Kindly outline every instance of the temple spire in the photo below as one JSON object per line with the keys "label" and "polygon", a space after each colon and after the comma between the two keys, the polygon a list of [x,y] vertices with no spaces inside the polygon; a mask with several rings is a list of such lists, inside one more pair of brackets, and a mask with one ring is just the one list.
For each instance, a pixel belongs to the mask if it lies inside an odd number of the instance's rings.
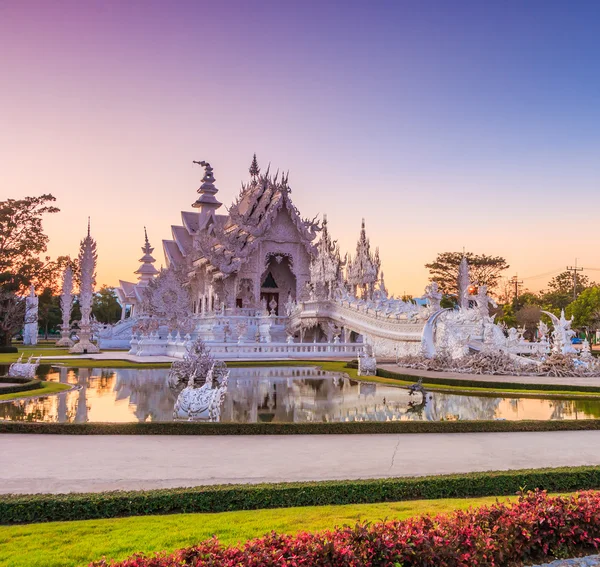
{"label": "temple spire", "polygon": [[371,253],[370,242],[366,235],[365,220],[362,219],[360,236],[358,241],[354,258],[349,258],[347,266],[347,279],[355,294],[360,290],[361,296],[366,299],[370,299],[373,294],[375,283],[379,280],[380,261],[378,248],[375,250],[375,254]]}
{"label": "temple spire", "polygon": [[214,184],[215,180],[213,173],[213,169],[209,163],[205,161],[193,161],[193,163],[204,167],[205,173],[202,179],[202,184],[197,191],[201,196],[192,205],[193,207],[201,209],[201,212],[209,211],[218,209],[222,204],[214,197],[218,190]]}
{"label": "temple spire", "polygon": [[254,153],[253,158],[251,165],[249,169],[249,172],[253,179],[256,179],[259,175],[260,173],[260,169],[258,165],[256,153]]}
{"label": "temple spire", "polygon": [[141,265],[135,273],[140,281],[140,283],[147,283],[155,276],[159,273],[153,264],[157,261],[151,256],[154,249],[150,244],[148,239],[146,227],[144,227],[145,241],[142,251],[144,254],[140,259]]}

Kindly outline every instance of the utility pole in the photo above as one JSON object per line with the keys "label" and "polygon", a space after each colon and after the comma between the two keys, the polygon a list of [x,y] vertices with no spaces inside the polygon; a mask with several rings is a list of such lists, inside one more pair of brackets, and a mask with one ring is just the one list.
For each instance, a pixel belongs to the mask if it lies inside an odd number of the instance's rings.
{"label": "utility pole", "polygon": [[571,267],[567,266],[567,271],[572,271],[573,273],[573,300],[576,300],[577,294],[577,274],[579,271],[583,271],[584,267],[577,267],[577,257],[575,260],[575,265]]}
{"label": "utility pole", "polygon": [[514,293],[515,299],[519,300],[518,299],[519,295],[519,291],[520,285],[521,287],[523,283],[522,279],[521,281],[518,280],[518,276],[516,275],[511,278],[513,279],[509,280],[510,284],[514,285]]}

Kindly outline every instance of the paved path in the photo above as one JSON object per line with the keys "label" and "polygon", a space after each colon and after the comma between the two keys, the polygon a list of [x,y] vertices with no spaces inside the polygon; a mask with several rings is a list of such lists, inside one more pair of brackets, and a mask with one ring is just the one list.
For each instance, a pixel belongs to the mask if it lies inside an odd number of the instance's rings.
{"label": "paved path", "polygon": [[228,483],[247,483],[411,476],[479,471],[586,465],[600,465],[600,431],[573,432],[365,435],[222,436],[89,436],[0,434],[0,493],[73,492],[188,486]]}
{"label": "paved path", "polygon": [[444,372],[430,371],[401,367],[394,363],[384,363],[376,365],[380,368],[393,372],[414,376],[455,379],[472,380],[483,382],[496,382],[528,384],[545,384],[560,385],[589,386],[600,387],[600,377],[564,377],[560,378],[554,377],[518,376],[490,375],[481,375],[452,372]]}

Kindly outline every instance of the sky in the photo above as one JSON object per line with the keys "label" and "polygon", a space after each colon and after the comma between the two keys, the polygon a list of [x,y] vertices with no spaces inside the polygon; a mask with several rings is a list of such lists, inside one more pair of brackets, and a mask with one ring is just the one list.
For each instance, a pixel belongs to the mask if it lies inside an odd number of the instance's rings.
{"label": "sky", "polygon": [[592,279],[600,279],[600,255],[595,236],[600,206],[600,2],[581,0],[305,1],[0,0],[0,199],[52,193],[62,211],[45,220],[50,255],[76,254],[90,215],[93,235],[98,242],[98,284],[118,285],[118,279],[134,280],[146,225],[159,267],[164,261],[161,242],[196,198],[202,171],[192,160],[207,160],[214,168],[219,200],[228,206],[238,193],[255,151],[260,165],[288,171],[293,201],[305,217],[327,214],[330,229],[344,251],[353,251],[364,217],[372,246],[379,246],[387,286],[393,293],[421,295],[429,274],[424,266],[440,252],[462,250],[505,257],[510,265],[506,277],[517,274],[527,288],[538,291],[551,277],[576,261]]}

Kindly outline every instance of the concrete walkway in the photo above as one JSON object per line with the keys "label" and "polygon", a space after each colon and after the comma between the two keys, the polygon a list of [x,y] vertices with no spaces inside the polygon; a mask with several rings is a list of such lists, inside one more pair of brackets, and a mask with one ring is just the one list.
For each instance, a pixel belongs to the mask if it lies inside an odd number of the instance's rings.
{"label": "concrete walkway", "polygon": [[393,372],[418,377],[420,376],[425,377],[454,379],[471,380],[483,382],[501,382],[506,383],[508,388],[510,383],[529,384],[543,384],[600,387],[600,377],[546,377],[524,376],[486,375],[469,374],[453,372],[444,372],[430,371],[401,367],[394,363],[378,364],[378,368],[384,369]]}
{"label": "concrete walkway", "polygon": [[0,435],[0,452],[2,459],[0,470],[0,493],[48,493],[146,489],[233,483],[249,483],[412,476],[480,471],[585,465],[600,465],[600,431],[565,432],[442,434],[281,436],[138,436]]}

